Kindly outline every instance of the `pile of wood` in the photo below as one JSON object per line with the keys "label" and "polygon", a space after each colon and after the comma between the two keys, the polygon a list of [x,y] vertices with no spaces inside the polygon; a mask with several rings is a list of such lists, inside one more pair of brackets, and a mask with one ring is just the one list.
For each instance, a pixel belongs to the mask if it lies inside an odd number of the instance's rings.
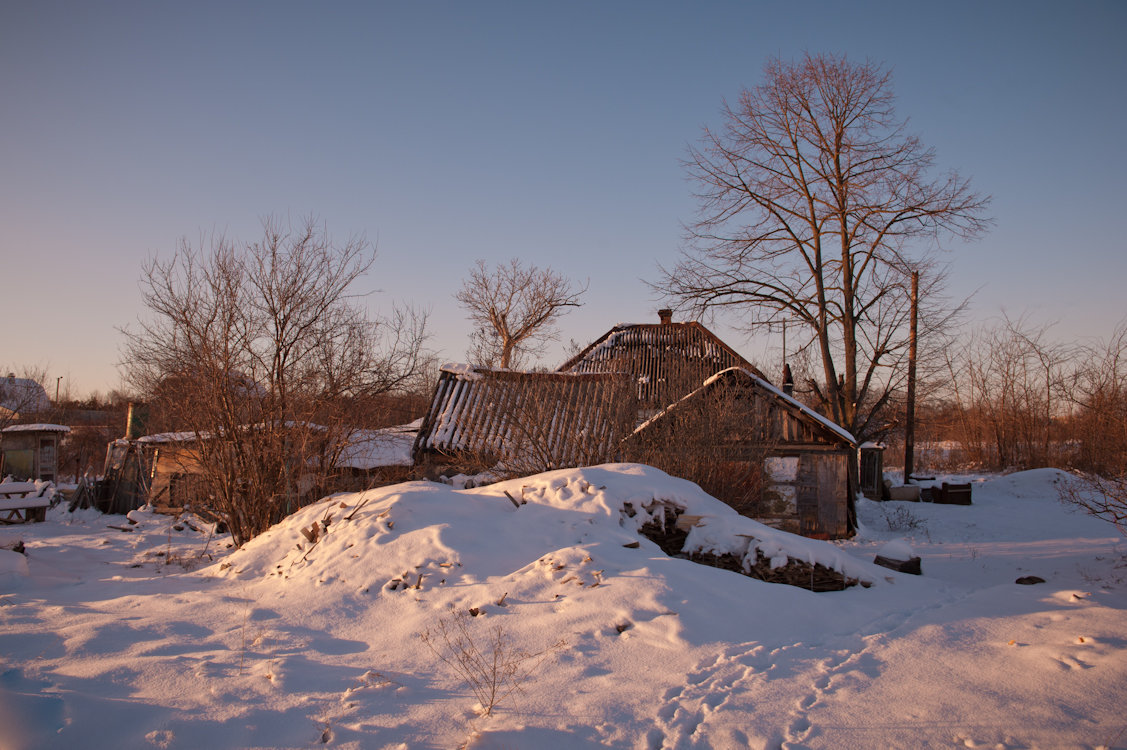
{"label": "pile of wood", "polygon": [[657,544],[667,555],[685,558],[695,562],[743,574],[766,582],[788,584],[816,592],[839,591],[858,584],[859,580],[819,564],[812,564],[791,558],[783,566],[772,568],[770,559],[757,550],[755,564],[745,571],[743,558],[730,553],[719,554],[701,553],[684,554],[682,550],[690,528],[697,519],[693,517],[688,524],[677,509],[665,507],[661,517],[643,525],[640,530],[644,536]]}
{"label": "pile of wood", "polygon": [[658,519],[652,520],[643,525],[640,530],[642,535],[654,542],[669,556],[682,556],[682,550],[688,534],[688,529],[681,526],[677,522],[682,512],[666,506],[662,510],[662,516]]}

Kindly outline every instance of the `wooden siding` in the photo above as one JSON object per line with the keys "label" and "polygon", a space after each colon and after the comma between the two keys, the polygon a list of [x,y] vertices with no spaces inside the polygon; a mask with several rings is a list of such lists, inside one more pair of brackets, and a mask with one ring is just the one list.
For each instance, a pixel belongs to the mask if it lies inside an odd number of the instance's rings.
{"label": "wooden siding", "polygon": [[[712,377],[702,386],[640,426],[626,442],[626,460],[641,460],[694,481],[741,513],[781,529],[810,536],[837,538],[850,534],[848,517],[851,497],[847,467],[854,454],[854,442],[849,434],[750,372],[735,367]],[[766,465],[786,466],[785,476],[774,474]]]}

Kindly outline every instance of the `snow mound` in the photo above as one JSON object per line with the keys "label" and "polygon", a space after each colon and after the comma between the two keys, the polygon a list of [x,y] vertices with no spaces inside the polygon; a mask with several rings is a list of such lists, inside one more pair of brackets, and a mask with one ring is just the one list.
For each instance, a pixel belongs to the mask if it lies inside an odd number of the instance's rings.
{"label": "snow mound", "polygon": [[[219,574],[244,578],[298,579],[319,585],[341,580],[358,593],[417,591],[432,585],[453,586],[515,576],[550,559],[591,556],[592,549],[618,550],[644,547],[652,553],[657,548],[639,533],[644,524],[664,521],[666,508],[701,518],[689,533],[682,551],[688,554],[731,554],[754,563],[757,554],[784,565],[788,558],[824,567],[870,583],[881,575],[831,544],[780,531],[743,517],[690,482],[639,464],[610,464],[597,467],[561,470],[465,490],[430,482],[414,482],[329,498],[299,511],[231,555]],[[619,552],[611,557],[621,557],[620,573],[638,562]],[[601,571],[602,578],[612,574],[613,567]]]}
{"label": "snow mound", "polygon": [[1040,468],[1017,472],[988,480],[982,483],[981,488],[990,495],[1005,495],[1012,498],[1057,500],[1052,488],[1073,481],[1074,477],[1065,471],[1054,468]]}

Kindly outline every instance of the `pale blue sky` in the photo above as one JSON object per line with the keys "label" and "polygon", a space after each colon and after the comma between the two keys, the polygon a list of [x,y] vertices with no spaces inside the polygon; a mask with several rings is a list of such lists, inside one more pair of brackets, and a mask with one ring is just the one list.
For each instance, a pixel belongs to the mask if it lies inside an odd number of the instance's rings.
{"label": "pale blue sky", "polygon": [[[452,295],[477,257],[495,263],[516,256],[591,282],[584,307],[563,319],[563,337],[586,343],[619,321],[649,321],[659,305],[641,280],[676,258],[684,222],[696,209],[679,162],[704,125],[716,125],[722,100],[759,83],[766,58],[826,51],[881,62],[893,69],[899,112],[937,153],[940,167],[957,169],[994,198],[995,229],[979,242],[951,248],[954,292],[973,293],[976,317],[1028,313],[1035,322],[1058,321],[1057,336],[1107,335],[1126,315],[1127,248],[1118,221],[1125,211],[1127,92],[1127,4],[1120,2],[842,2],[550,3],[6,2],[0,2],[0,245],[4,329],[0,367],[43,364],[78,395],[115,386],[122,328],[142,313],[137,282],[142,261],[215,229],[242,241],[255,238],[261,216],[317,214],[340,239],[361,232],[378,245],[379,257],[365,284],[373,309],[386,309],[394,299],[432,308],[433,343],[445,360],[462,360],[469,328]],[[719,325],[717,331],[752,360],[771,361],[775,355]]]}

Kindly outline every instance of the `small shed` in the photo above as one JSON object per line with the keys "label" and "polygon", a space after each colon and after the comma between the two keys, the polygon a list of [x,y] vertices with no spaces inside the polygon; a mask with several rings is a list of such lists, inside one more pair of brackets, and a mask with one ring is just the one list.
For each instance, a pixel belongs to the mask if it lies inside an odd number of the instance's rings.
{"label": "small shed", "polygon": [[38,423],[34,424],[11,425],[0,431],[0,476],[10,475],[18,479],[29,480],[39,479],[56,482],[58,473],[58,451],[60,439],[70,431],[70,427],[54,424]]}
{"label": "small shed", "polygon": [[199,448],[197,444],[197,435],[193,432],[170,432],[143,436],[136,439],[134,446],[143,477],[141,479],[146,501],[159,511],[178,512],[187,506],[198,507],[207,499],[208,493],[204,476],[204,471],[199,462]]}

